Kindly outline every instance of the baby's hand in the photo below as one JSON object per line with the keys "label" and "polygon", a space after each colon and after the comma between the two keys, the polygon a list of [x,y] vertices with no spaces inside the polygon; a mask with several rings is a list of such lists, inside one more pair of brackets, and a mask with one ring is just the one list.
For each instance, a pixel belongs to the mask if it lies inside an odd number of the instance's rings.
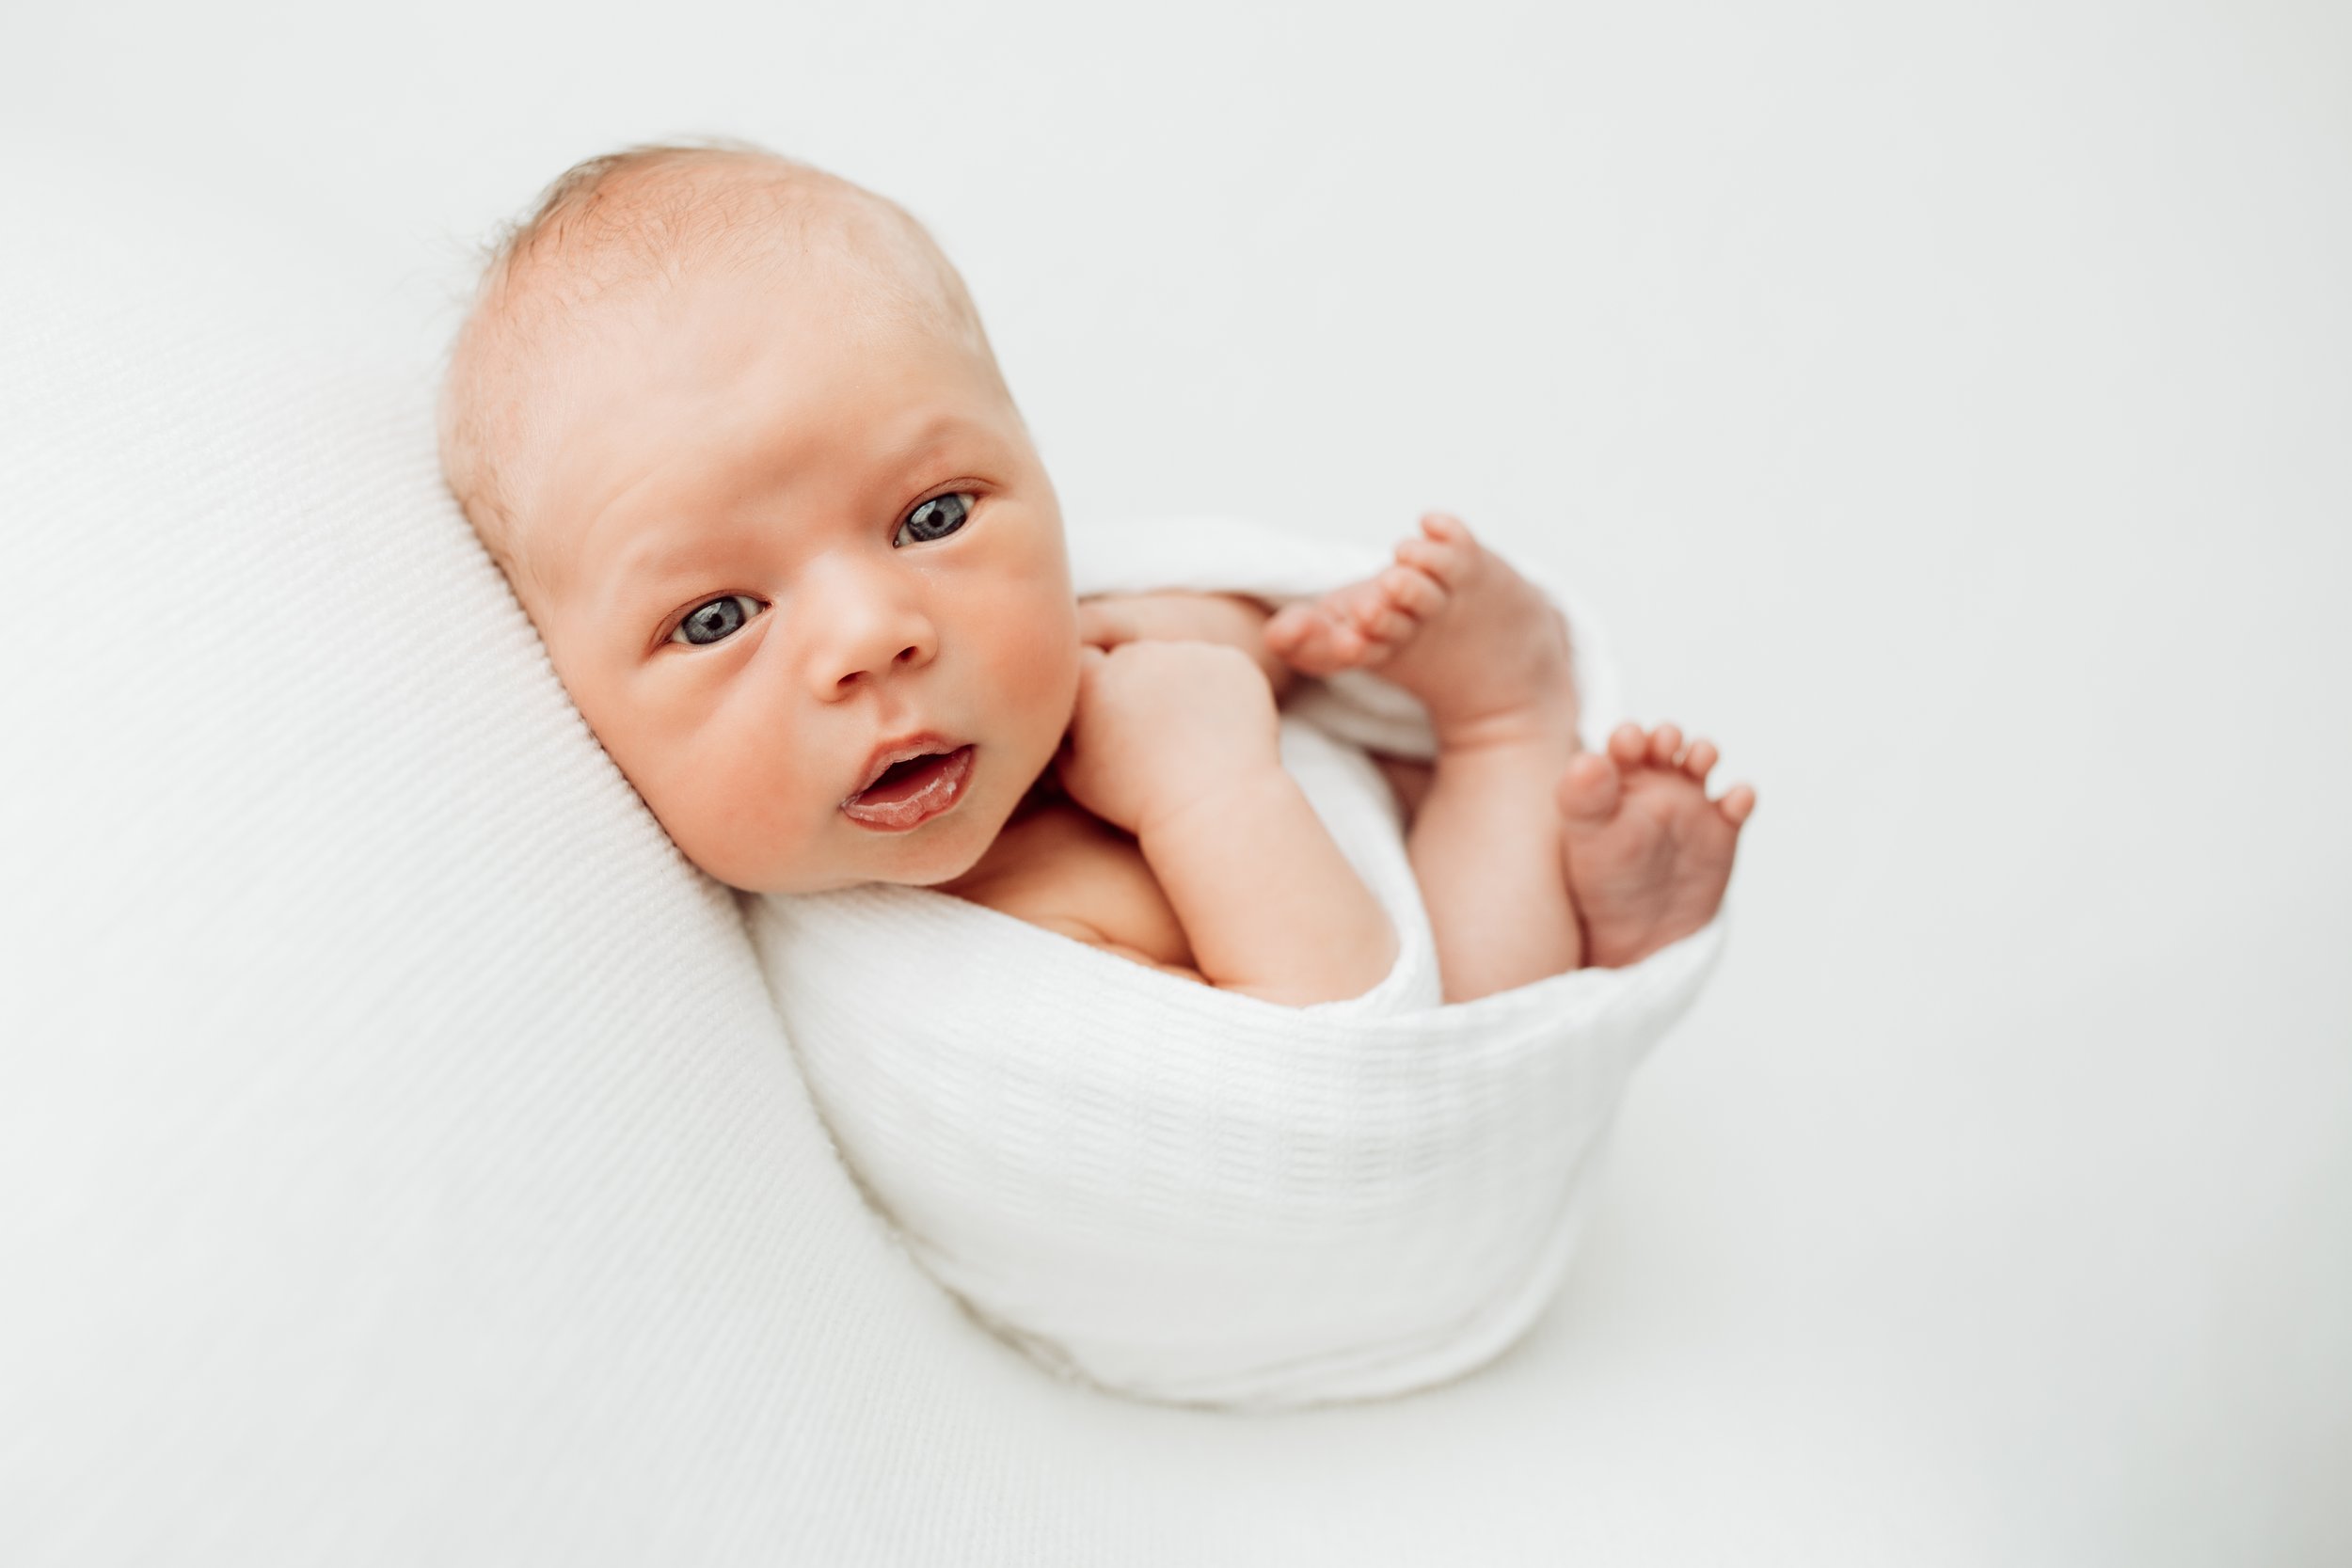
{"label": "baby's hand", "polygon": [[1073,800],[1097,816],[1138,836],[1168,815],[1228,788],[1280,772],[1278,721],[1271,688],[1250,657],[1232,646],[1193,641],[1133,641],[1107,650],[1084,647],[1077,704],[1060,767],[1062,784]]}
{"label": "baby's hand", "polygon": [[1110,594],[1078,601],[1080,641],[1104,649],[1140,641],[1206,641],[1232,645],[1250,655],[1279,698],[1296,677],[1295,672],[1267,647],[1263,631],[1270,610],[1262,603],[1233,594],[1170,591],[1138,594]]}

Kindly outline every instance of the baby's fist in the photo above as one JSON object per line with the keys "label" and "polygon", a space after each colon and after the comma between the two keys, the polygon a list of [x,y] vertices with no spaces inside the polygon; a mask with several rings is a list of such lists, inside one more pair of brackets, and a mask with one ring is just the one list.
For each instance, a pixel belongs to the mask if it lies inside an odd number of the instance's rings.
{"label": "baby's fist", "polygon": [[1255,661],[1237,647],[1196,641],[1134,641],[1104,650],[1083,648],[1078,699],[1059,772],[1066,790],[1086,810],[1125,831],[1140,834],[1156,819],[1219,790],[1279,768],[1279,721],[1270,686]]}

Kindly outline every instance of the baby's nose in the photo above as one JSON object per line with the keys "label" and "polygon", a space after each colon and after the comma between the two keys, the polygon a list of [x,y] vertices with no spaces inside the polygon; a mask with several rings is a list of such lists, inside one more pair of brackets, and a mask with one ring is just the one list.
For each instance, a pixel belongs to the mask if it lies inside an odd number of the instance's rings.
{"label": "baby's nose", "polygon": [[837,698],[896,672],[922,667],[937,656],[937,631],[908,584],[867,581],[846,574],[839,579],[819,584],[810,607],[818,623],[811,651],[810,676],[819,697]]}

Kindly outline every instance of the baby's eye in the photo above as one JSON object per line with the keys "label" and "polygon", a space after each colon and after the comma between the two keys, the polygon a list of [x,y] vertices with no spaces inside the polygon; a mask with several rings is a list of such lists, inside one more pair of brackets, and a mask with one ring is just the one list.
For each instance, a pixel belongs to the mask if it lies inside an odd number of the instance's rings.
{"label": "baby's eye", "polygon": [[697,645],[714,643],[733,634],[760,610],[759,602],[746,595],[735,594],[713,599],[691,610],[670,635],[669,641]]}
{"label": "baby's eye", "polygon": [[934,498],[917,505],[902,522],[894,541],[894,546],[915,542],[927,542],[951,534],[961,527],[969,514],[972,496],[957,493]]}

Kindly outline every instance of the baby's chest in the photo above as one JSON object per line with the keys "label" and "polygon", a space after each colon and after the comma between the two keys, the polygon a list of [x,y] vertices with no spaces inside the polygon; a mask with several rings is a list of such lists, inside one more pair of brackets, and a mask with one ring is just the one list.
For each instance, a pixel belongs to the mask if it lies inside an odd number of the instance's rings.
{"label": "baby's chest", "polygon": [[957,889],[962,896],[1044,927],[1162,965],[1190,971],[1194,965],[1189,942],[1177,915],[1134,840],[1073,806],[1057,804],[1008,828],[970,884]]}

